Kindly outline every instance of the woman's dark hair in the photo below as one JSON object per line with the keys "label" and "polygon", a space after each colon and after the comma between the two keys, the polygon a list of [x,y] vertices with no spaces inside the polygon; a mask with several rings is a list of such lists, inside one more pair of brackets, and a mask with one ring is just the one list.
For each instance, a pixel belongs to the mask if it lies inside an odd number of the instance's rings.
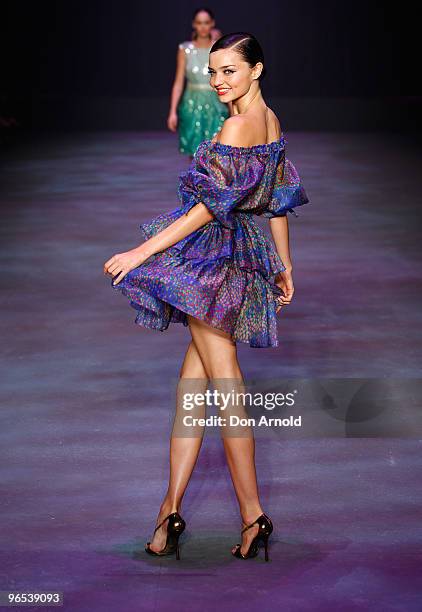
{"label": "woman's dark hair", "polygon": [[203,12],[201,11],[207,12],[211,19],[214,19],[214,16],[212,12],[209,8],[205,7],[202,7],[195,10],[192,17],[192,20],[194,20],[199,12]]}
{"label": "woman's dark hair", "polygon": [[252,69],[258,62],[262,62],[264,67],[258,80],[262,81],[266,73],[263,50],[255,37],[249,33],[245,32],[237,32],[224,35],[217,40],[210,49],[210,54],[221,49],[232,49],[239,53],[245,62],[246,61]]}

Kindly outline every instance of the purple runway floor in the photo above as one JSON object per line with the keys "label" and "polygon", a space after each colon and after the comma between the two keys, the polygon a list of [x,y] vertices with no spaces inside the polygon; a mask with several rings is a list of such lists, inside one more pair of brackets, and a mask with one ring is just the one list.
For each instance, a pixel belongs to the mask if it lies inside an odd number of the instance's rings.
{"label": "purple runway floor", "polygon": [[[181,558],[154,559],[143,552],[144,543],[150,539],[167,480],[168,438],[174,408],[171,384],[176,379],[190,337],[188,329],[175,323],[163,333],[138,327],[128,299],[112,289],[101,271],[105,260],[142,242],[138,223],[177,206],[177,178],[188,160],[177,153],[174,135],[150,132],[49,136],[2,154],[1,207],[3,306],[1,445],[1,504],[0,591],[63,591],[64,609],[73,612],[257,610],[409,612],[421,611],[421,439],[257,439],[256,459],[262,504],[274,522],[269,564],[262,555],[246,562],[232,558],[229,548],[239,541],[240,518],[220,438],[207,435],[181,509],[188,526],[181,539]],[[279,348],[255,349],[239,344],[239,358],[245,378],[421,378],[421,246],[416,233],[421,213],[419,150],[401,135],[287,133],[288,156],[298,168],[311,202],[289,218],[296,293],[294,301],[279,317]]]}

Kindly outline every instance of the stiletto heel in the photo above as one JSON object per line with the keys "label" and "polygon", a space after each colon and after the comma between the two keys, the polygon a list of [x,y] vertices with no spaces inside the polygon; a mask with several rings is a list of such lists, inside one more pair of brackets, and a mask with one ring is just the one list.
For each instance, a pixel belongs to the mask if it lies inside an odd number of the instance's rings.
{"label": "stiletto heel", "polygon": [[180,560],[179,538],[186,526],[185,522],[178,512],[173,512],[166,517],[154,530],[154,534],[168,519],[166,544],[162,550],[158,552],[154,551],[150,548],[150,542],[146,542],[145,550],[148,554],[156,556],[164,556],[174,554],[176,551],[176,559]]}
{"label": "stiletto heel", "polygon": [[264,542],[265,550],[265,561],[267,562],[269,561],[268,550],[268,537],[270,536],[265,536]]}
{"label": "stiletto heel", "polygon": [[246,554],[244,555],[240,552],[241,544],[237,544],[235,551],[231,553],[236,557],[242,559],[254,558],[258,553],[258,545],[260,540],[264,543],[265,551],[265,562],[269,561],[268,548],[268,539],[273,530],[273,526],[270,518],[266,515],[262,514],[252,523],[241,530],[242,535],[247,530],[257,524],[259,528],[257,534],[252,541]]}

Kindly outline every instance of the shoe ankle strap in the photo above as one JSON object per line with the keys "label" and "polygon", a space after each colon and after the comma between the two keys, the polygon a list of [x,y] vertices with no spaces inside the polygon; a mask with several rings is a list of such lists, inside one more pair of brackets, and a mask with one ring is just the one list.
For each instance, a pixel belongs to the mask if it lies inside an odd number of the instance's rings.
{"label": "shoe ankle strap", "polygon": [[258,523],[260,518],[265,515],[260,515],[254,522],[242,529],[241,533],[243,533],[247,530],[251,528],[256,524]]}
{"label": "shoe ankle strap", "polygon": [[165,518],[163,520],[154,530],[154,534],[169,518],[175,514],[177,514],[177,512],[172,512]]}

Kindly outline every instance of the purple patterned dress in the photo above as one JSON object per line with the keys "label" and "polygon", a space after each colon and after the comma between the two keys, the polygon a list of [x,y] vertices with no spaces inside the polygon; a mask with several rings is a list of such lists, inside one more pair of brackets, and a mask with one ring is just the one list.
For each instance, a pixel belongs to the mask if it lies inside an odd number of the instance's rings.
{"label": "purple patterned dress", "polygon": [[283,135],[277,142],[249,147],[236,147],[206,140],[199,144],[188,170],[179,175],[178,195],[181,205],[139,226],[147,239],[164,229],[201,201],[213,215],[213,219],[172,246],[158,253],[130,272],[113,288],[120,291],[130,299],[130,305],[138,311],[135,323],[156,330],[165,331],[171,322],[188,325],[187,314],[202,320],[214,327],[229,333],[234,341],[244,342],[253,347],[278,347],[276,316],[276,300],[281,291],[274,282],[274,276],[285,268],[271,240],[254,220],[254,215],[262,215],[269,218],[290,212],[298,216],[293,209],[309,201],[294,166],[285,156],[286,139]]}

